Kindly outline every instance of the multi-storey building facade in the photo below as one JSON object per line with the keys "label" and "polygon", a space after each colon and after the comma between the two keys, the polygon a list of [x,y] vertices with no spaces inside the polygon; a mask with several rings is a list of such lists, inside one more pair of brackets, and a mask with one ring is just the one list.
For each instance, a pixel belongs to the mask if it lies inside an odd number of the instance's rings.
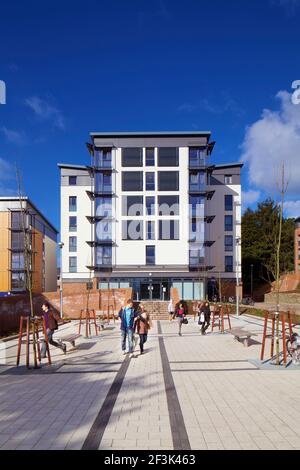
{"label": "multi-storey building facade", "polygon": [[91,164],[82,166],[65,164],[59,164],[61,175],[61,238],[64,243],[62,260],[63,280],[67,282],[87,282],[92,278],[97,278],[99,288],[133,287],[136,299],[169,299],[170,287],[177,287],[180,296],[186,299],[200,299],[217,293],[217,278],[221,278],[235,286],[236,270],[240,279],[240,244],[235,243],[241,238],[241,196],[240,173],[242,164],[215,165],[210,161],[215,142],[210,142],[210,132],[161,132],[139,133],[92,133],[88,148],[91,154]]}
{"label": "multi-storey building facade", "polygon": [[28,265],[30,272],[33,293],[40,293],[44,291],[57,291],[57,264],[56,259],[57,231],[52,225],[41,213],[28,198],[24,197],[21,200],[17,197],[0,197],[0,295],[5,295],[8,293],[20,293],[26,291],[26,263],[24,254],[25,248],[25,236],[28,242],[26,251],[28,255]]}
{"label": "multi-storey building facade", "polygon": [[300,275],[300,217],[295,219],[295,223],[294,242],[294,266],[295,272],[299,277]]}

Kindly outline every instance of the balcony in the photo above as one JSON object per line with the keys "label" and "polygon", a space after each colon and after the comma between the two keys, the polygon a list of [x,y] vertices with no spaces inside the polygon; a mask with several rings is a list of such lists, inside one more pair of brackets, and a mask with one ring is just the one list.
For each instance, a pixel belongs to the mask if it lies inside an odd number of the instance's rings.
{"label": "balcony", "polygon": [[110,189],[103,187],[105,188],[101,188],[96,191],[86,191],[87,194],[91,200],[95,200],[96,197],[106,196],[111,197],[115,194],[112,192],[112,188],[110,186]]}
{"label": "balcony", "polygon": [[94,241],[86,241],[86,242],[90,247],[94,247],[103,245],[107,245],[111,246],[116,244],[115,243],[110,237],[110,239],[106,239]]}

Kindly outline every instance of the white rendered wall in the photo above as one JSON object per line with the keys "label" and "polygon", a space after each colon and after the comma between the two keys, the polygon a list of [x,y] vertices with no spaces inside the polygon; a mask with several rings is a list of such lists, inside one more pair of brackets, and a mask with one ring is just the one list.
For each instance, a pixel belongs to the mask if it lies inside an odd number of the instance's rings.
{"label": "white rendered wall", "polygon": [[[188,267],[189,261],[189,252],[188,241],[189,235],[188,212],[188,179],[189,175],[188,166],[188,148],[179,148],[179,167],[157,167],[157,147],[155,150],[155,161],[156,165],[152,167],[122,167],[121,162],[121,149],[116,149],[116,193],[115,206],[117,223],[116,224],[116,238],[115,261],[118,268],[128,265],[139,266],[143,269],[148,271],[152,267],[146,266],[146,245],[155,245],[156,257],[156,265],[183,266]],[[154,216],[145,215],[145,203],[144,206],[144,215],[139,217],[122,216],[122,196],[134,196],[154,196],[156,203],[156,211]],[[157,195],[165,195],[179,195],[180,207],[178,216],[158,216],[157,205]],[[122,171],[143,171],[144,175],[144,191],[134,192],[122,192]],[[122,220],[143,220],[144,226],[144,240],[122,240]],[[179,171],[179,191],[157,191],[158,185],[158,171]],[[158,240],[159,220],[179,220],[179,240]],[[145,172],[155,172],[155,191],[146,191]],[[155,221],[155,240],[146,240],[146,221]],[[144,150],[144,164],[145,162],[145,148]]]}
{"label": "white rendered wall", "polygon": [[[94,226],[90,223],[86,217],[91,215],[91,201],[86,192],[91,190],[91,186],[77,186],[61,186],[61,240],[64,244],[62,251],[62,267],[63,277],[68,279],[89,278],[90,272],[86,267],[92,263],[91,256],[91,248],[86,242],[92,240],[91,230]],[[77,273],[69,273],[69,256],[77,256]],[[77,212],[69,212],[69,196],[77,196]],[[77,232],[69,232],[69,216],[77,216]],[[77,252],[69,252],[69,236],[77,236]]]}
{"label": "white rendered wall", "polygon": [[[221,185],[211,186],[209,188],[216,191],[212,199],[208,202],[206,214],[216,216],[212,223],[207,225],[207,234],[206,238],[215,242],[210,248],[206,248],[207,258],[207,264],[215,267],[210,273],[222,273],[222,277],[227,278],[231,278],[236,276],[236,255],[238,255],[239,266],[241,262],[241,244],[237,249],[236,244],[236,238],[241,238],[241,185]],[[225,232],[225,215],[233,215],[233,232]],[[229,273],[225,273],[225,256],[233,256],[233,272]],[[224,196],[233,194],[233,211],[225,211],[225,205]],[[233,235],[233,251],[225,252],[225,235]],[[239,268],[240,275],[241,277],[241,268]]]}

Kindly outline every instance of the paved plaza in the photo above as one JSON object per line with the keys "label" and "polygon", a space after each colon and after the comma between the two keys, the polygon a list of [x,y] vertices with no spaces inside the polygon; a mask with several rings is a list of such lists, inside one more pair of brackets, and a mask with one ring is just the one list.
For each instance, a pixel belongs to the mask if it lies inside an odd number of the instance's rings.
{"label": "paved plaza", "polygon": [[[234,341],[232,334],[211,333],[200,337],[198,324],[193,319],[184,327],[182,338],[177,335],[177,322],[156,321],[147,342],[145,354],[140,356],[137,346],[135,359],[121,354],[119,323],[111,323],[96,337],[78,339],[75,349],[69,347],[65,357],[60,350],[51,347],[53,367],[45,366],[39,370],[26,370],[23,365],[15,368],[16,339],[2,344],[1,354],[6,353],[6,365],[2,357],[0,369],[0,449],[118,449],[175,450],[238,449],[300,449],[300,371],[291,369],[260,370],[254,360],[258,360],[261,346],[262,321],[254,317],[245,316],[232,320],[234,327],[241,326],[257,334],[248,348]],[[77,331],[78,323],[74,322],[60,327],[57,337]]]}

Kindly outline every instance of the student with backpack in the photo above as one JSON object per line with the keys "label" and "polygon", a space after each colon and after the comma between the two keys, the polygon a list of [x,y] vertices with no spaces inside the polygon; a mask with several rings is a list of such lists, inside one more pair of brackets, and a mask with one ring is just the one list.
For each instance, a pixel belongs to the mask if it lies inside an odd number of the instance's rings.
{"label": "student with backpack", "polygon": [[133,353],[134,347],[133,342],[134,326],[134,322],[137,315],[133,307],[133,303],[131,299],[128,299],[125,306],[120,309],[118,316],[121,321],[121,346],[123,354],[127,354],[126,351],[126,341],[128,338],[128,354],[129,352],[133,358]]}

